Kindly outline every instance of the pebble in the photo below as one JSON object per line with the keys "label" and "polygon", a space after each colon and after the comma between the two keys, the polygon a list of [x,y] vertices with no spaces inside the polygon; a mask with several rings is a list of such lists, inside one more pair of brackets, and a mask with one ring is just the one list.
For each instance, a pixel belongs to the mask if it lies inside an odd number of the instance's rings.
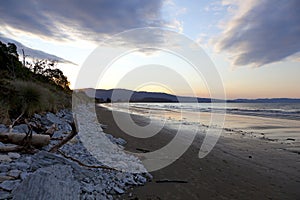
{"label": "pebble", "polygon": [[22,171],[15,169],[14,170],[10,170],[7,174],[7,175],[12,177],[17,178],[19,177]]}
{"label": "pebble", "polygon": [[9,152],[8,155],[11,159],[17,159],[21,157],[19,153],[17,153]]}
{"label": "pebble", "polygon": [[52,134],[52,138],[63,138],[64,136],[64,132],[60,130],[59,131],[55,131],[53,135]]}
{"label": "pebble", "polygon": [[0,164],[0,171],[3,172],[7,172],[10,168],[10,166],[6,164]]}
{"label": "pebble", "polygon": [[13,160],[7,155],[0,155],[0,162],[10,162]]}
{"label": "pebble", "polygon": [[27,163],[21,162],[15,162],[14,165],[16,168],[23,171],[29,168],[30,167]]}
{"label": "pebble", "polygon": [[19,124],[21,125],[14,126],[12,132],[17,133],[28,133],[29,131],[29,129],[27,125],[25,124]]}
{"label": "pebble", "polygon": [[6,191],[2,191],[1,189],[0,194],[0,198],[1,200],[4,199],[2,200],[6,199],[10,199],[12,195],[8,192]]}
{"label": "pebble", "polygon": [[116,193],[117,191],[117,194],[123,194],[124,192],[125,191],[120,188],[116,186],[113,188]]}
{"label": "pebble", "polygon": [[31,173],[26,172],[22,172],[20,175],[21,180],[23,180],[27,178]]}
{"label": "pebble", "polygon": [[0,188],[5,189],[3,190],[11,191],[20,184],[20,180],[8,180],[6,181],[5,181],[0,184]]}
{"label": "pebble", "polygon": [[0,183],[1,183],[7,180],[10,180],[15,179],[13,177],[9,176],[0,176]]}

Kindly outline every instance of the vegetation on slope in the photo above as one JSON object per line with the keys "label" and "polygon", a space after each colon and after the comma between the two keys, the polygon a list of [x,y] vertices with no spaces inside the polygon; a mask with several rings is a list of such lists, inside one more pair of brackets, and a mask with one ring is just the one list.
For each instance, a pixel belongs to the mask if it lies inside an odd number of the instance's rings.
{"label": "vegetation on slope", "polygon": [[8,124],[14,117],[14,119],[22,113],[26,116],[32,115],[33,113],[50,111],[54,112],[61,108],[70,107],[71,103],[71,91],[69,88],[69,83],[67,79],[63,74],[61,70],[57,69],[54,61],[42,60],[38,60],[31,63],[27,62],[20,63],[16,45],[11,43],[5,44],[0,41],[0,123]]}

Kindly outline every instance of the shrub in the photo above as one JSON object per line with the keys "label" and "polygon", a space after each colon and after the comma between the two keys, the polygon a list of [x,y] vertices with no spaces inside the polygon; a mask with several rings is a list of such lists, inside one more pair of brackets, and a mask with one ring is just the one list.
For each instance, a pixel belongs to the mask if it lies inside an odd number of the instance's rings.
{"label": "shrub", "polygon": [[53,111],[57,102],[57,100],[49,90],[36,83],[32,82],[24,81],[15,81],[11,83],[15,88],[16,94],[13,101],[13,105],[11,105],[12,108],[15,114],[18,111],[24,112],[25,115],[31,115],[35,113],[36,112],[49,111]]}

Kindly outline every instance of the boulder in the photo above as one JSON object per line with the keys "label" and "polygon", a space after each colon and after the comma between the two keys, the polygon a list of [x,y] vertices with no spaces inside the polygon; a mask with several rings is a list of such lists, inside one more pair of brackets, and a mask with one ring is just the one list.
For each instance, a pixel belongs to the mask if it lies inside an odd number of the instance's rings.
{"label": "boulder", "polygon": [[74,178],[71,167],[66,165],[56,165],[43,168],[39,169],[35,172],[26,178],[19,186],[14,189],[12,193],[13,199],[17,200],[26,199],[32,199],[49,200],[47,199],[56,200],[62,199],[69,200],[74,200],[79,199],[80,195],[80,186],[78,182]]}

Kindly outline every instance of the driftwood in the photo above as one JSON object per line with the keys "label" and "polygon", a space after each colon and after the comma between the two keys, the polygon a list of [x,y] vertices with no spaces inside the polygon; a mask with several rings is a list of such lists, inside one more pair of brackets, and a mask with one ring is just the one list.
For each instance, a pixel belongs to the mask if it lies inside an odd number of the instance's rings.
{"label": "driftwood", "polygon": [[83,166],[89,168],[99,168],[109,170],[120,171],[118,170],[107,166],[99,165],[88,165],[83,163],[77,159],[74,158],[65,154],[63,151],[58,150],[56,151],[62,155],[62,156],[75,162],[81,166]]}
{"label": "driftwood", "polygon": [[[22,133],[0,133],[0,142],[7,143],[9,143],[19,145],[24,145],[24,141],[27,135],[28,134]],[[50,141],[50,136],[46,135],[37,134],[33,134],[30,139],[30,144],[35,147],[42,147],[48,145]]]}
{"label": "driftwood", "polygon": [[72,129],[72,132],[65,138],[59,143],[52,147],[49,151],[49,152],[53,153],[57,152],[59,148],[60,148],[65,144],[68,142],[77,135],[77,132],[76,127],[74,121],[71,125]]}
{"label": "driftwood", "polygon": [[188,183],[188,181],[182,180],[175,180],[163,179],[161,180],[157,180],[156,183]]}
{"label": "driftwood", "polygon": [[1,146],[0,148],[0,152],[12,152],[21,151],[25,148],[23,146],[17,145],[10,145],[8,146]]}
{"label": "driftwood", "polygon": [[58,125],[54,124],[45,132],[45,135],[49,135],[51,138],[52,136],[53,135],[56,130],[57,132],[57,126]]}
{"label": "driftwood", "polygon": [[142,151],[140,152],[147,153],[151,151],[149,150],[140,148],[136,148],[137,151]]}

